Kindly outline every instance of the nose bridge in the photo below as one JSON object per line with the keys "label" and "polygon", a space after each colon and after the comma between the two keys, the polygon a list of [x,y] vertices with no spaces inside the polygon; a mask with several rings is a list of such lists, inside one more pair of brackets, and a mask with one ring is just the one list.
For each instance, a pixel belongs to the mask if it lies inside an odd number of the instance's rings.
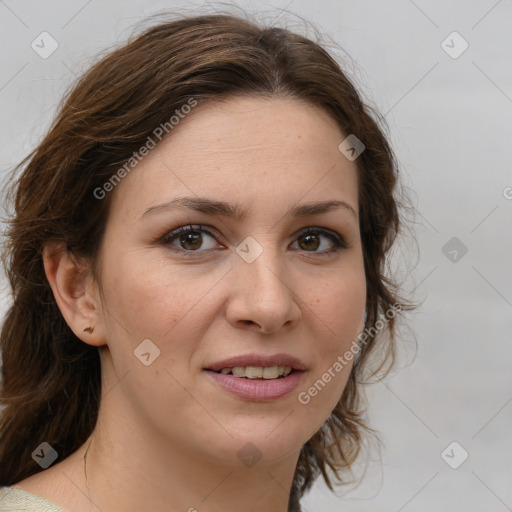
{"label": "nose bridge", "polygon": [[246,240],[239,245],[237,251],[243,261],[239,261],[240,267],[240,279],[250,281],[251,289],[260,296],[261,294],[270,296],[281,295],[288,295],[289,291],[284,281],[285,274],[281,255],[279,253],[277,248],[272,245],[271,237],[267,237],[261,244],[254,239],[250,240]]}
{"label": "nose bridge", "polygon": [[234,297],[231,310],[236,320],[245,322],[249,321],[259,324],[262,329],[267,332],[277,329],[287,322],[296,318],[299,311],[290,284],[286,282],[286,273],[282,255],[272,242],[272,237],[261,237],[261,243],[248,236],[236,249],[239,257],[236,261],[237,272],[235,272],[236,286],[236,297]]}

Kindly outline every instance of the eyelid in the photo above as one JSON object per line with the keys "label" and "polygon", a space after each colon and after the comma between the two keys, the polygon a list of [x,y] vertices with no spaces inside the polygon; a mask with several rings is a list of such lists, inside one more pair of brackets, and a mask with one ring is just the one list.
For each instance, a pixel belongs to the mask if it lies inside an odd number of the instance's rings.
{"label": "eyelid", "polygon": [[307,227],[302,229],[297,233],[296,238],[297,238],[303,234],[314,233],[319,233],[324,235],[341,244],[345,247],[348,247],[343,236],[335,231],[331,229],[318,227]]}
{"label": "eyelid", "polygon": [[[342,235],[331,229],[313,226],[308,226],[298,231],[294,236],[294,243],[302,235],[313,233],[322,235],[330,239],[334,246],[333,248],[322,251],[304,251],[302,252],[309,253],[319,256],[328,256],[333,253],[338,252],[343,249],[350,248]],[[214,227],[198,224],[194,224],[190,223],[176,228],[168,232],[160,239],[162,244],[168,246],[182,234],[192,231],[196,232],[205,233],[216,240],[222,237]],[[184,249],[176,248],[171,248],[172,251],[189,256],[211,251],[212,249],[192,251],[188,251]]]}
{"label": "eyelid", "polygon": [[[222,237],[213,227],[196,224],[187,224],[167,232],[161,239],[162,243],[169,243],[173,240],[177,239],[181,234],[186,233],[190,231],[199,231],[197,232],[205,233],[215,239]],[[195,252],[193,251],[184,251],[187,252]],[[203,251],[194,251],[197,252],[205,252]],[[180,252],[184,252],[181,249]]]}
{"label": "eyelid", "polygon": [[302,251],[307,254],[310,253],[318,257],[327,257],[333,254],[338,253],[342,250],[350,248],[346,242],[344,237],[340,234],[333,230],[327,228],[315,227],[306,227],[299,231],[295,236],[294,243],[302,235],[311,233],[318,234],[322,235],[330,239],[334,246],[330,249],[322,251]]}

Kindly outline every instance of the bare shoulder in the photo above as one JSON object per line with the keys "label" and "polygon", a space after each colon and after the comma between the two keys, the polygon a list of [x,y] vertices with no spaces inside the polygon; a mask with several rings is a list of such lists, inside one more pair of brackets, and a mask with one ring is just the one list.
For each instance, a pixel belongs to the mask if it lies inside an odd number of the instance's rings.
{"label": "bare shoulder", "polygon": [[14,486],[35,494],[40,494],[40,491],[48,490],[59,486],[59,480],[64,476],[57,465],[32,475],[14,484]]}
{"label": "bare shoulder", "polygon": [[34,494],[67,510],[81,510],[80,497],[81,482],[79,479],[79,472],[74,460],[70,458],[63,461],[56,465],[17,482],[13,486]]}
{"label": "bare shoulder", "polygon": [[39,473],[30,476],[12,485],[14,487],[28,492],[58,505],[59,505],[62,497],[58,490],[62,488],[62,482],[58,480],[63,476],[56,473],[55,468],[50,468]]}

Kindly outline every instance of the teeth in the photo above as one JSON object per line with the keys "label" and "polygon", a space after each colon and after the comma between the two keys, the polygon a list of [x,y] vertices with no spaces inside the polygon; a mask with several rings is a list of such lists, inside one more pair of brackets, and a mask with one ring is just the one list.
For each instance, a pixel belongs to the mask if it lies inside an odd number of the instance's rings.
{"label": "teeth", "polygon": [[246,367],[223,368],[220,373],[224,374],[232,374],[237,377],[253,379],[267,379],[269,380],[278,378],[281,376],[286,376],[291,373],[292,369],[291,367],[278,366],[268,367],[259,367],[250,366]]}
{"label": "teeth", "polygon": [[234,367],[232,370],[232,374],[237,377],[244,377],[246,376],[245,372],[245,368],[241,367]]}
{"label": "teeth", "polygon": [[[259,367],[252,367],[250,366],[245,368],[245,375],[248,378],[253,379],[258,378],[262,378],[263,376],[263,368]],[[241,370],[244,371],[243,367]]]}
{"label": "teeth", "polygon": [[262,374],[262,378],[267,379],[274,379],[280,377],[278,376],[282,374],[283,373],[279,371],[279,367],[273,366],[275,367],[266,367],[261,370]]}

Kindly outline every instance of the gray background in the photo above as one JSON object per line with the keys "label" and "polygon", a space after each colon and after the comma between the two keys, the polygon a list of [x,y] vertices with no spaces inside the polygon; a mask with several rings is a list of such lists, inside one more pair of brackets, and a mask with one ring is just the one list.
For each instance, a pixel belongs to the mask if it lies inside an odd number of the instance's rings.
{"label": "gray background", "polygon": [[[412,233],[397,246],[394,262],[405,287],[424,305],[407,317],[411,330],[404,330],[402,369],[368,390],[370,424],[381,432],[382,445],[370,447],[371,456],[362,485],[338,491],[336,498],[319,482],[303,501],[305,511],[382,511],[429,512],[433,510],[459,512],[512,510],[512,374],[511,370],[512,282],[510,270],[512,203],[511,141],[512,85],[512,4],[510,0],[436,1],[419,0],[375,1],[275,1],[265,3],[237,2],[248,11],[314,37],[302,18],[312,22],[366,99],[385,115],[401,168],[402,178],[418,212]],[[1,124],[0,166],[2,177],[38,143],[47,128],[62,94],[78,73],[87,69],[99,52],[126,39],[134,23],[162,9],[187,6],[191,13],[222,8],[220,3],[161,1],[51,1],[39,2],[0,0],[0,98]],[[48,59],[42,59],[29,45],[44,30],[57,40],[59,47]],[[460,444],[444,458],[456,466],[464,448],[470,457],[455,470],[440,455],[453,440]],[[442,47],[442,42],[455,30],[470,44],[465,52],[453,59],[462,46],[452,35]],[[1,305],[4,311],[9,299],[3,278]],[[413,340],[419,347],[413,363]],[[455,236],[455,245],[442,249]]]}

